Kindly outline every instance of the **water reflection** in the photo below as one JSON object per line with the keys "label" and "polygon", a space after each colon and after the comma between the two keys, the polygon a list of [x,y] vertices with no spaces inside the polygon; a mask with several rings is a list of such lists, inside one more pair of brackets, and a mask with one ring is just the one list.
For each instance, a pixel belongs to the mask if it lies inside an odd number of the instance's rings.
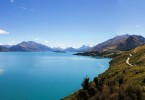
{"label": "water reflection", "polygon": [[0,69],[0,75],[4,73],[4,70],[1,66]]}

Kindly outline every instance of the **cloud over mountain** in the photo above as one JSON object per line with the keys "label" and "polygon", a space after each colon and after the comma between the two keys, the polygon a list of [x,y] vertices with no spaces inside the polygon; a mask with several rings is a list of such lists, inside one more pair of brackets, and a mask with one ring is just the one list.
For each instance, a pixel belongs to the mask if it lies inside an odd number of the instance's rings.
{"label": "cloud over mountain", "polygon": [[5,31],[7,30],[0,29],[0,34],[9,34],[9,32]]}

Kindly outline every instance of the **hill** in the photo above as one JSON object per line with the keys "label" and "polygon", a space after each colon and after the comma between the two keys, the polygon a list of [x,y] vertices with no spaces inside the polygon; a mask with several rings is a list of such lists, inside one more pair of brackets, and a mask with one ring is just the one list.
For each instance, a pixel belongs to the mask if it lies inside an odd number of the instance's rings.
{"label": "hill", "polygon": [[7,47],[1,46],[0,47],[0,52],[8,52],[9,50]]}
{"label": "hill", "polygon": [[64,51],[69,52],[77,52],[77,49],[72,47],[67,47],[69,48],[64,49]]}
{"label": "hill", "polygon": [[121,55],[122,53],[133,49],[144,44],[145,44],[145,38],[139,35],[127,35],[129,34],[125,35],[117,36],[104,42],[97,45],[91,48],[90,50],[83,53],[78,53],[74,55],[92,56],[100,56],[109,57],[113,58],[111,57],[116,57],[117,55]]}
{"label": "hill", "polygon": [[81,47],[77,48],[78,53],[79,52],[83,52],[88,51],[92,48],[88,45],[82,45]]}
{"label": "hill", "polygon": [[140,46],[136,48],[133,50],[131,51],[133,52],[131,52],[133,56],[132,57],[131,61],[134,65],[138,65],[145,66],[145,45],[141,45],[143,46]]}
{"label": "hill", "polygon": [[[135,48],[135,49],[125,52],[118,56],[114,57],[110,63],[110,66],[108,70],[98,76],[99,77],[94,78],[94,81],[87,83],[87,78],[84,80],[82,89],[79,90],[73,94],[63,99],[64,100],[144,100],[145,98],[145,45],[141,45],[141,46]],[[132,66],[128,64],[129,63],[133,65],[134,66]],[[87,86],[89,88],[85,89],[87,88],[83,86]],[[128,61],[128,63],[127,63],[127,59]]]}
{"label": "hill", "polygon": [[145,44],[145,38],[139,35],[127,35],[129,34],[125,35],[117,36],[104,42],[97,45],[92,48],[92,51],[102,51],[117,50],[125,51],[129,50],[134,49],[134,48],[143,44]]}
{"label": "hill", "polygon": [[51,48],[46,46],[39,43],[38,43],[31,41],[25,42],[25,41],[21,43],[20,43],[9,48],[9,51],[13,51],[24,52],[32,52],[37,51],[35,52],[44,51],[51,51]]}
{"label": "hill", "polygon": [[77,48],[69,47],[65,49],[64,50],[64,51],[71,52],[85,52],[90,50],[92,48],[88,45],[82,45],[81,47]]}

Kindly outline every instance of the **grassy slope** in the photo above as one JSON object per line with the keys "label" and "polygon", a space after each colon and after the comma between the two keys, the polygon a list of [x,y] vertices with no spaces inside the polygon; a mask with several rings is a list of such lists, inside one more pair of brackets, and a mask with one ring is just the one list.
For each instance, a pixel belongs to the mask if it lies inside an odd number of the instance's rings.
{"label": "grassy slope", "polygon": [[[126,52],[121,55],[114,58],[113,59],[110,63],[110,65],[109,69],[105,72],[103,74],[99,75],[98,79],[104,78],[105,79],[104,84],[104,86],[108,84],[107,83],[111,80],[112,80],[116,81],[116,86],[117,88],[118,84],[117,82],[119,76],[123,76],[124,80],[124,84],[123,82],[122,87],[126,87],[130,84],[134,85],[139,86],[144,90],[145,86],[145,82],[144,84],[143,81],[145,78],[145,45],[137,47],[133,50]],[[64,100],[78,100],[75,97],[75,96],[77,93],[77,92],[65,98]],[[135,66],[130,66],[126,64],[126,60],[128,56],[129,58],[129,54],[130,54],[134,55],[130,58],[130,63],[131,63]],[[93,84],[94,86],[94,82],[89,83],[92,85]]]}

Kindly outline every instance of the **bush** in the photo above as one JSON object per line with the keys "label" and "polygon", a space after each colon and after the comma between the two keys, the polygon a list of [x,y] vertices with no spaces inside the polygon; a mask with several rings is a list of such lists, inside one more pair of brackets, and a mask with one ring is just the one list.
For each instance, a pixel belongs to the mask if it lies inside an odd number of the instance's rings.
{"label": "bush", "polygon": [[128,100],[142,100],[143,98],[142,92],[140,88],[135,86],[130,85],[126,88],[125,93],[125,100],[127,99]]}
{"label": "bush", "polygon": [[109,87],[104,87],[102,90],[101,99],[99,100],[109,100],[110,96],[109,98],[110,95],[110,92],[108,88]]}
{"label": "bush", "polygon": [[124,73],[127,71],[123,70],[123,74]]}
{"label": "bush", "polygon": [[96,86],[98,86],[98,78],[96,77],[95,76],[94,81]]}
{"label": "bush", "polygon": [[142,83],[145,83],[145,79],[143,79]]}
{"label": "bush", "polygon": [[80,90],[82,91],[79,91],[77,98],[77,100],[88,100],[88,95],[86,91],[84,90]]}
{"label": "bush", "polygon": [[100,83],[97,77],[95,77],[94,80],[95,84],[95,88],[96,87],[98,91],[100,91],[102,87],[103,86],[98,83]]}
{"label": "bush", "polygon": [[124,80],[122,76],[118,77],[118,79],[119,87],[123,84]]}
{"label": "bush", "polygon": [[110,80],[108,83],[108,85],[110,93],[111,95],[114,91],[115,89],[114,85],[115,87],[115,83],[116,84],[114,80]]}
{"label": "bush", "polygon": [[88,91],[88,93],[90,96],[94,96],[96,92],[94,88],[90,88]]}
{"label": "bush", "polygon": [[89,88],[89,78],[86,77],[83,82],[82,85],[82,86],[84,90],[88,90]]}
{"label": "bush", "polygon": [[119,100],[118,95],[119,94],[115,93],[109,96],[111,97],[108,99],[113,100]]}
{"label": "bush", "polygon": [[105,78],[103,77],[101,78],[98,80],[99,79],[95,79],[96,82],[95,82],[97,90],[101,92],[102,92],[103,85]]}

